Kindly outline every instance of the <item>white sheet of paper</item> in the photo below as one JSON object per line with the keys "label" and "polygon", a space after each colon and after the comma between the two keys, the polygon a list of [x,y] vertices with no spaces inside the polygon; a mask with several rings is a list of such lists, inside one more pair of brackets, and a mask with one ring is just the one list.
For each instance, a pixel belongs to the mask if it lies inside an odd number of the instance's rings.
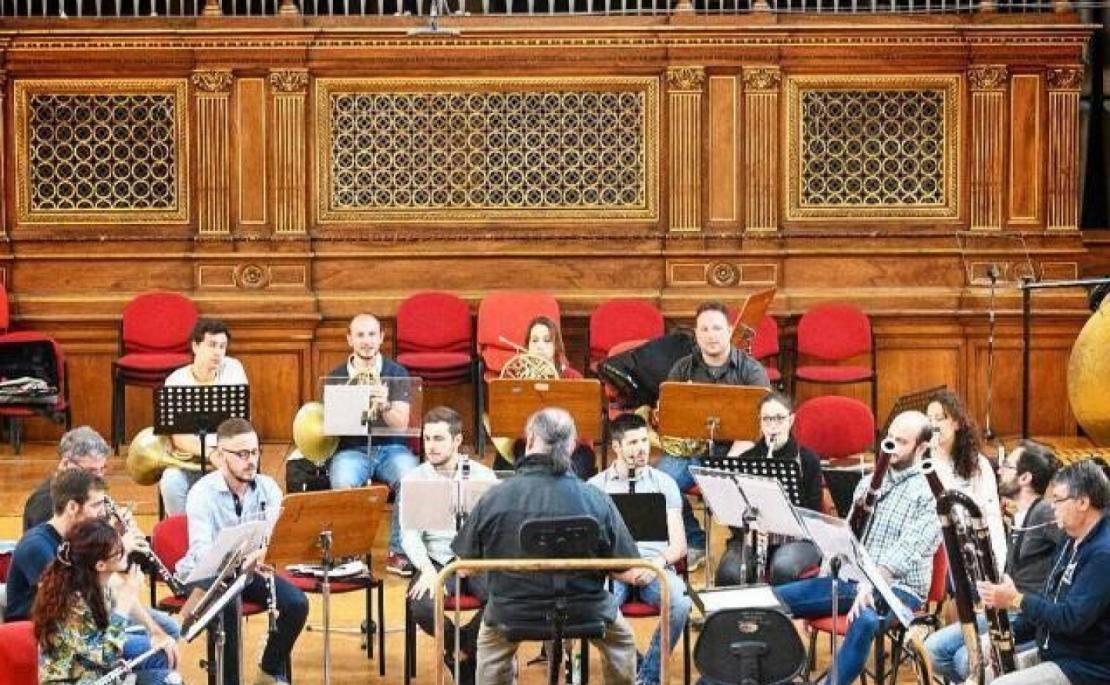
{"label": "white sheet of paper", "polygon": [[757,526],[762,532],[771,533],[797,538],[807,538],[807,533],[801,524],[784,490],[779,482],[771,478],[749,476],[744,474],[735,475],[738,486],[758,513],[758,521]]}
{"label": "white sheet of paper", "polygon": [[[267,545],[276,517],[269,517],[265,520],[253,521],[221,529],[217,535],[215,542],[205,555],[200,559],[185,581],[189,583],[215,577],[218,573],[228,553],[239,549],[248,554]],[[275,507],[275,512],[280,512]]]}
{"label": "white sheet of paper", "polygon": [[323,389],[324,415],[323,429],[326,436],[367,436],[367,428],[363,421],[363,414],[369,405],[370,399],[370,387],[365,385],[325,385]]}
{"label": "white sheet of paper", "polygon": [[720,610],[739,608],[781,608],[782,604],[774,593],[770,586],[757,586],[755,587],[741,587],[706,591],[698,594],[707,615]]}
{"label": "white sheet of paper", "polygon": [[[497,485],[499,481],[472,480],[417,479],[405,479],[402,484],[400,496],[400,526],[402,530],[454,530],[456,512],[471,512],[482,496],[492,487]],[[463,506],[459,507],[460,493]]]}
{"label": "white sheet of paper", "polygon": [[743,498],[740,495],[732,474],[698,467],[691,467],[690,471],[701,490],[702,496],[709,506],[715,520],[722,525],[739,528],[744,527],[744,515],[746,510]]}

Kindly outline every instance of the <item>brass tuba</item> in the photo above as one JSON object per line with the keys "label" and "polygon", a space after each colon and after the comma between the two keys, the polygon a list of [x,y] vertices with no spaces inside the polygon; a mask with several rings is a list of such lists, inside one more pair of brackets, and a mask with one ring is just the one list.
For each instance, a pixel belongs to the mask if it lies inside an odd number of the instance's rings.
{"label": "brass tuba", "polygon": [[171,467],[196,472],[201,471],[201,464],[190,455],[175,452],[169,436],[155,435],[153,427],[147,427],[138,433],[129,446],[125,465],[133,480],[140,485],[152,485],[158,483],[164,470]]}

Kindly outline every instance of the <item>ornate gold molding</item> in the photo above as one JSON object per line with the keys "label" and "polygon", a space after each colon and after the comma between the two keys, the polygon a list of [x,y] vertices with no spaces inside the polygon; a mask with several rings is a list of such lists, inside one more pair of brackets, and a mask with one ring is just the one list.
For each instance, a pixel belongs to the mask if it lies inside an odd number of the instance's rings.
{"label": "ornate gold molding", "polygon": [[[911,219],[957,219],[959,215],[959,181],[962,132],[961,127],[960,75],[912,75],[863,74],[857,75],[790,76],[786,77],[787,104],[785,181],[787,189],[786,218],[798,221]],[[804,116],[810,106],[821,108],[829,126],[835,126],[842,132],[837,141],[806,138]],[[848,143],[850,138],[862,146],[861,168],[849,170],[849,160],[836,149],[836,142]],[[881,142],[867,135],[867,125],[896,125],[902,138],[885,137]],[[867,151],[875,145],[897,145],[896,157],[883,157],[877,153],[890,154],[885,148],[874,153]],[[898,119],[885,114],[888,101],[898,103]],[[915,175],[908,175],[898,162],[901,158],[916,169]],[[813,171],[814,160],[826,162],[824,171]],[[904,185],[907,178],[916,181],[908,191]],[[874,118],[865,113],[869,108],[875,110]],[[852,110],[859,110],[855,119],[850,119]],[[925,122],[925,107],[932,111]],[[885,119],[870,121],[881,114]],[[818,155],[807,162],[807,155]]]}
{"label": "ornate gold molding", "polygon": [[269,74],[268,81],[272,90],[276,93],[286,94],[287,93],[294,93],[298,94],[306,92],[309,79],[308,70],[281,70],[279,71],[273,71]]}
{"label": "ornate gold molding", "polygon": [[[189,219],[189,151],[188,81],[184,79],[113,79],[15,79],[13,91],[15,170],[15,221],[20,224],[86,224],[115,225],[163,223],[185,224]],[[164,140],[150,141],[148,154],[154,154],[153,146],[159,147],[157,163],[167,167],[159,179],[167,183],[165,202],[144,202],[136,206],[122,205],[117,201],[109,201],[97,191],[95,184],[87,190],[75,189],[73,207],[56,202],[53,207],[44,207],[33,199],[39,184],[48,184],[55,198],[60,187],[55,179],[34,180],[43,173],[43,166],[36,163],[35,134],[30,130],[35,116],[31,104],[36,99],[54,99],[58,103],[66,99],[87,100],[93,104],[102,99],[106,105],[122,96],[159,101],[168,116],[155,122],[156,126],[169,129]],[[72,183],[93,182],[89,174],[88,178],[73,176]],[[77,161],[91,163],[98,160],[90,158]],[[145,126],[148,136],[152,127]]]}
{"label": "ornate gold molding", "polygon": [[239,266],[236,270],[235,277],[235,281],[238,287],[246,289],[265,289],[270,283],[271,275],[268,267],[254,263],[247,263]]}
{"label": "ornate gold molding", "polygon": [[710,263],[707,270],[707,281],[709,285],[720,288],[733,286],[739,281],[740,277],[739,269],[733,263],[721,261]]}
{"label": "ornate gold molding", "polygon": [[704,87],[706,76],[705,69],[700,66],[677,66],[667,68],[666,73],[668,88],[671,92],[680,91],[693,91],[700,92]]}
{"label": "ornate gold molding", "polygon": [[230,93],[234,80],[234,76],[230,70],[202,70],[200,71],[194,71],[190,76],[190,81],[194,88],[201,92],[208,93]]}
{"label": "ornate gold molding", "polygon": [[1073,90],[1078,91],[1082,84],[1084,73],[1083,69],[1079,67],[1062,67],[1060,68],[1050,68],[1047,72],[1047,81],[1050,90]]}
{"label": "ornate gold molding", "polygon": [[970,88],[975,91],[1001,90],[1005,88],[1008,77],[1008,71],[1006,67],[1001,65],[985,65],[968,68],[967,75]]}
{"label": "ornate gold molding", "polygon": [[745,90],[757,92],[777,92],[781,86],[782,78],[782,74],[780,69],[776,67],[761,67],[757,68],[743,69],[743,81]]}

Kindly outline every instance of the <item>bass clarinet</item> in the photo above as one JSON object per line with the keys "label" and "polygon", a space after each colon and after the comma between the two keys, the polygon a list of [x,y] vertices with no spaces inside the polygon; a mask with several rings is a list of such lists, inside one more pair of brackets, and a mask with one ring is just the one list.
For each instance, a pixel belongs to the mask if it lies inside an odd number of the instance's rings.
{"label": "bass clarinet", "polygon": [[[939,516],[954,589],[955,602],[969,661],[969,683],[981,685],[987,682],[986,673],[987,661],[995,678],[1016,670],[1014,640],[1007,611],[1002,608],[985,608],[974,589],[976,581],[985,581],[996,585],[1000,582],[995,558],[986,521],[978,504],[963,492],[945,489],[932,461],[931,455],[922,462],[922,470],[937,501],[936,509]],[[977,611],[984,611],[987,620],[990,645],[989,660],[982,657],[976,622]],[[965,538],[956,514],[961,508],[970,520],[971,538]]]}

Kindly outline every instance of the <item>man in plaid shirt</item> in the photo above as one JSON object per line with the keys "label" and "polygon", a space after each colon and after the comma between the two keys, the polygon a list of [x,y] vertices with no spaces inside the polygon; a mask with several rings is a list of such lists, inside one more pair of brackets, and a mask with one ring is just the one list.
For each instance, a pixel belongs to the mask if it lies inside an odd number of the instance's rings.
{"label": "man in plaid shirt", "polygon": [[[884,577],[902,601],[913,611],[921,606],[927,596],[932,573],[932,560],[940,541],[940,526],[936,511],[936,501],[920,469],[919,461],[927,449],[932,430],[925,414],[913,411],[899,414],[890,425],[887,437],[895,444],[872,515],[870,528],[862,542]],[[838,653],[837,685],[846,685],[856,680],[862,672],[871,644],[880,627],[881,617],[875,603],[876,594],[871,587],[841,580],[838,589],[839,613],[848,612],[849,627]],[[831,612],[832,577],[817,577],[790,583],[776,588],[776,593],[796,618],[827,617]],[[869,485],[869,479],[862,479],[855,491],[855,506],[859,506]]]}

